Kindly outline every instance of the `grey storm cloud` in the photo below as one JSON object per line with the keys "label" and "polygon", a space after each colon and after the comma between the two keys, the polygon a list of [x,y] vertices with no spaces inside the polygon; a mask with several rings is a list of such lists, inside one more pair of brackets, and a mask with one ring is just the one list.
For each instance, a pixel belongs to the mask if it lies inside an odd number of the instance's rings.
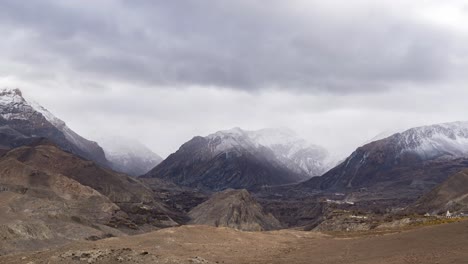
{"label": "grey storm cloud", "polygon": [[238,126],[250,130],[280,126],[291,128],[312,143],[322,145],[335,154],[347,155],[358,146],[383,131],[466,119],[468,90],[468,4],[463,0],[249,0],[0,0],[0,86],[20,87],[25,96],[37,101],[66,122],[76,132],[91,139],[115,136],[138,139],[163,156],[168,155],[192,137]]}
{"label": "grey storm cloud", "polygon": [[271,88],[310,92],[324,91],[336,93],[364,92],[385,90],[401,83],[423,83],[443,80],[456,71],[462,72],[468,67],[456,63],[453,59],[467,55],[466,40],[455,34],[442,28],[413,19],[412,13],[402,8],[392,12],[390,0],[376,5],[375,1],[347,3],[333,0],[327,5],[320,1],[294,1],[302,4],[307,11],[289,7],[286,1],[238,0],[201,1],[189,0],[181,1],[149,0],[123,1],[81,1],[33,0],[29,1],[3,0],[0,4],[0,32],[7,35],[19,34],[25,44],[20,50],[11,49],[7,55],[17,62],[44,64],[48,65],[48,70],[57,74],[64,68],[89,78],[134,83],[151,86],[177,87],[190,85],[211,86],[253,91]]}

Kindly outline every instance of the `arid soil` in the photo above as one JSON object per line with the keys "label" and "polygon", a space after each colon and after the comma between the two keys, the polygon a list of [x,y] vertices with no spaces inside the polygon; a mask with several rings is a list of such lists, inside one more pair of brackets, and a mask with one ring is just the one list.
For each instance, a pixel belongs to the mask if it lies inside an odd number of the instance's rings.
{"label": "arid soil", "polygon": [[29,264],[80,263],[313,263],[329,264],[334,263],[385,264],[468,263],[468,221],[461,222],[420,228],[408,231],[381,235],[371,234],[355,236],[333,236],[320,233],[289,230],[266,232],[244,232],[226,228],[219,228],[204,226],[187,226],[165,229],[141,235],[75,243],[41,252],[22,253],[0,257],[1,264],[21,263]]}

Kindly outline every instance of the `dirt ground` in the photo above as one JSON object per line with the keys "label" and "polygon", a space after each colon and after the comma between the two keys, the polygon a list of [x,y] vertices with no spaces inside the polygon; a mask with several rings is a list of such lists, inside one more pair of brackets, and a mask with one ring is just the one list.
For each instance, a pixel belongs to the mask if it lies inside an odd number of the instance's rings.
{"label": "dirt ground", "polygon": [[0,263],[5,264],[17,263],[32,264],[79,263],[246,263],[320,263],[399,264],[457,263],[464,264],[468,263],[468,221],[454,223],[420,228],[413,230],[390,234],[378,235],[355,236],[351,238],[335,237],[319,233],[287,230],[268,232],[242,232],[231,229],[202,226],[185,226],[167,229],[136,236],[117,238],[110,238],[105,240],[80,242],[50,249],[46,251],[0,256]]}

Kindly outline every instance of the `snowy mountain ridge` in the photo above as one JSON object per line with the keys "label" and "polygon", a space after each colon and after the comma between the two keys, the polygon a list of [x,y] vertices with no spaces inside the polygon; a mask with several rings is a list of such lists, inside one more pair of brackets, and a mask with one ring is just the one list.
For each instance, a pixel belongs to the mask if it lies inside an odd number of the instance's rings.
{"label": "snowy mountain ridge", "polygon": [[460,157],[464,157],[468,156],[468,122],[462,122],[457,122],[445,123],[412,128],[401,133],[394,134],[391,138],[396,141],[397,146],[401,149],[401,153],[410,152],[415,153],[423,159],[430,159],[443,156]]}
{"label": "snowy mountain ridge", "polygon": [[213,191],[218,191],[230,188],[238,189],[257,190],[270,186],[274,186],[297,183],[322,174],[327,168],[324,161],[328,154],[323,148],[310,144],[289,131],[278,129],[264,129],[256,131],[250,131],[234,128],[229,130],[219,131],[204,137],[196,136],[186,142],[175,152],[170,155],[156,167],[142,177],[149,178],[157,178],[170,181],[180,185]]}
{"label": "snowy mountain ridge", "polygon": [[452,122],[412,128],[404,131],[359,147],[344,161],[323,175],[319,181],[309,181],[303,185],[324,190],[342,191],[363,188],[375,188],[374,191],[405,192],[411,193],[415,192],[415,183],[419,191],[426,191],[434,188],[436,184],[441,182],[461,168],[465,168],[468,157],[468,122]]}
{"label": "snowy mountain ridge", "polygon": [[253,131],[242,130],[241,128],[233,128],[233,129],[221,131],[211,134],[206,137],[210,142],[209,143],[212,153],[217,154],[240,149],[254,152],[260,148],[266,148],[272,151],[277,159],[284,165],[290,169],[298,173],[305,173],[310,176],[318,176],[322,174],[334,164],[328,163],[329,154],[324,148],[309,143],[305,140],[301,138],[294,132],[288,129],[282,128],[269,128]]}

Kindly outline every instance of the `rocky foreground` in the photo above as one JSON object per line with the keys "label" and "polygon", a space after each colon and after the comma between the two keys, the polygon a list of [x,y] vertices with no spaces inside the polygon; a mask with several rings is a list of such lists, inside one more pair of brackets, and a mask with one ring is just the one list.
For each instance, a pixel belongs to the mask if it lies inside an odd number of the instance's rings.
{"label": "rocky foreground", "polygon": [[202,226],[187,226],[165,229],[145,234],[133,236],[81,242],[40,252],[22,253],[14,255],[0,256],[0,264],[18,263],[33,264],[51,263],[199,263],[321,263],[325,264],[340,263],[380,264],[423,263],[465,263],[468,259],[468,221],[453,223],[388,234],[362,234],[358,236],[339,236],[319,233],[288,230],[265,232],[244,232],[231,229]]}

